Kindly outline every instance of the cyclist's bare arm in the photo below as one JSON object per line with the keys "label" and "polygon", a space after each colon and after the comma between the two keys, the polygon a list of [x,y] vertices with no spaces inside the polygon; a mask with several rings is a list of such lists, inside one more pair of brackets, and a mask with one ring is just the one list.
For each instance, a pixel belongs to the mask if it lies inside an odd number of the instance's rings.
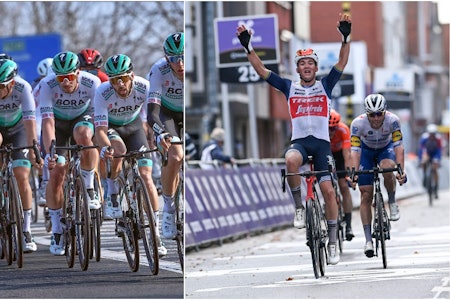
{"label": "cyclist's bare arm", "polygon": [[400,164],[401,168],[403,171],[402,175],[400,176],[401,175],[397,173],[396,177],[399,183],[402,184],[406,182],[407,175],[406,174],[404,164],[404,147],[402,144],[395,147],[394,146],[394,150],[396,159],[396,164]]}

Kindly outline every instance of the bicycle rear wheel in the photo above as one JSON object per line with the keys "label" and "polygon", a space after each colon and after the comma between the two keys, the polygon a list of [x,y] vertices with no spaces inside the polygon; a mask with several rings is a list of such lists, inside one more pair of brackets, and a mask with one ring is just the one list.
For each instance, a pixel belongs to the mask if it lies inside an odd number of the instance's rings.
{"label": "bicycle rear wheel", "polygon": [[[90,219],[90,235],[91,233],[90,239],[91,243],[90,244],[90,259],[92,259],[95,255],[95,259],[97,262],[100,261],[101,255],[101,232],[102,218],[101,214],[102,206],[98,209],[92,209],[90,212],[91,221]],[[102,199],[102,197],[99,177],[97,173],[94,179],[94,189],[97,191],[99,199]]]}
{"label": "bicycle rear wheel", "polygon": [[[5,204],[2,210],[1,215],[2,216],[1,223],[1,244],[2,248],[1,259],[5,258],[8,265],[11,265],[13,261],[13,245],[11,231],[11,224],[10,226],[11,218],[11,211],[9,201],[4,201]],[[2,200],[6,200],[4,197]]]}
{"label": "bicycle rear wheel", "polygon": [[119,190],[118,199],[121,199],[121,203],[123,212],[123,217],[118,220],[117,228],[119,236],[121,236],[124,250],[130,268],[132,272],[137,272],[139,268],[139,255],[138,234],[137,227],[134,221],[135,217],[134,212],[131,205],[130,193],[128,191],[128,187],[125,182],[123,178],[119,177],[118,182]]}
{"label": "bicycle rear wheel", "polygon": [[[182,271],[184,272],[184,203],[183,180],[180,180],[178,184],[177,191],[175,195],[175,199],[174,199],[176,210],[176,219],[177,233],[176,238],[177,246],[177,250]],[[182,174],[179,175],[182,176]]]}
{"label": "bicycle rear wheel", "polygon": [[79,260],[81,268],[84,271],[88,269],[89,263],[90,239],[90,211],[89,206],[88,195],[85,187],[83,178],[81,176],[77,176],[76,180],[76,184],[75,213],[75,227],[76,241]]}
{"label": "bicycle rear wheel", "polygon": [[340,197],[338,200],[338,209],[337,228],[337,235],[338,245],[340,253],[344,252],[343,251],[343,243],[345,234],[345,230],[344,225],[345,224],[343,206],[342,200]]}
{"label": "bicycle rear wheel", "polygon": [[319,279],[320,265],[319,251],[320,245],[320,236],[317,235],[317,230],[320,226],[317,214],[316,213],[316,209],[314,205],[315,201],[312,199],[308,199],[306,202],[306,228],[307,238],[311,254],[314,274],[316,279]]}
{"label": "bicycle rear wheel", "polygon": [[149,264],[150,270],[153,275],[157,275],[159,271],[159,262],[158,249],[156,239],[156,234],[154,214],[150,201],[147,190],[141,177],[136,177],[134,183],[134,190],[136,191],[137,209],[139,215],[138,222],[138,226],[140,237],[142,240],[144,248],[147,258]]}
{"label": "bicycle rear wheel", "polygon": [[378,231],[377,238],[379,239],[382,255],[383,267],[387,269],[387,262],[386,245],[385,224],[384,220],[383,219],[386,215],[387,214],[383,213],[384,209],[384,204],[383,200],[382,195],[381,193],[377,193],[375,194],[376,200],[376,214],[377,218],[376,218],[378,226]]}
{"label": "bicycle rear wheel", "polygon": [[9,180],[9,193],[11,204],[12,213],[11,217],[11,231],[13,246],[13,257],[17,262],[18,268],[23,268],[23,210],[20,196],[17,184],[17,182],[13,176]]}
{"label": "bicycle rear wheel", "polygon": [[432,206],[433,202],[433,188],[434,190],[433,183],[433,179],[432,168],[431,163],[428,163],[426,168],[425,179],[425,186],[427,191],[429,202],[429,206]]}

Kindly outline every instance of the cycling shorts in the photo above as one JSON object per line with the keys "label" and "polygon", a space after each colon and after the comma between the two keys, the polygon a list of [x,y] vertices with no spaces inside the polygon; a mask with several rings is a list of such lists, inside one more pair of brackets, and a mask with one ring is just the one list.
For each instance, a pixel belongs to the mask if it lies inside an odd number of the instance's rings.
{"label": "cycling shorts", "polygon": [[[14,148],[15,147],[19,147],[32,146],[27,144],[27,137],[25,127],[21,118],[16,124],[10,127],[0,127],[0,132],[3,138],[3,142],[2,145],[12,144]],[[24,151],[13,151],[12,156],[13,160],[24,159],[29,159],[25,155]]]}
{"label": "cycling shorts", "polygon": [[[388,145],[383,148],[379,149],[374,149],[367,147],[363,142],[361,146],[361,151],[360,170],[371,170],[374,166],[374,160],[376,157],[378,165],[382,159],[389,159],[395,162],[396,159],[393,144],[391,141]],[[359,174],[358,177],[358,184],[361,186],[368,185],[372,185],[374,180],[373,174]]]}
{"label": "cycling shorts", "polygon": [[[94,129],[93,118],[88,114],[84,114],[72,120],[63,120],[55,118],[55,128],[56,146],[69,146],[70,144],[74,145],[75,143],[73,136],[73,131],[75,127],[82,126],[87,126],[92,129],[93,134],[95,133]],[[57,154],[60,155],[66,156],[68,150],[56,150]]]}

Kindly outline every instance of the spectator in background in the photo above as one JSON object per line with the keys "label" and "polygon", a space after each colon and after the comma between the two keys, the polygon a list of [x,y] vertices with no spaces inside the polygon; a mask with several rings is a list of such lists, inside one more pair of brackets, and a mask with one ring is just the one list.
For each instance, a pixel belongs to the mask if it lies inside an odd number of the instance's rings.
{"label": "spectator in background", "polygon": [[223,129],[218,127],[214,128],[210,135],[210,141],[206,143],[202,150],[201,159],[202,165],[201,163],[203,169],[214,169],[213,162],[215,160],[225,163],[235,164],[235,159],[232,157],[223,153],[224,135],[225,133]]}

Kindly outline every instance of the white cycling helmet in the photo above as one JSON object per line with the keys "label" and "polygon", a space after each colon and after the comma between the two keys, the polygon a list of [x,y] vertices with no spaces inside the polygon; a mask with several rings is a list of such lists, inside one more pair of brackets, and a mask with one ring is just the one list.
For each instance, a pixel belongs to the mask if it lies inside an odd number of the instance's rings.
{"label": "white cycling helmet", "polygon": [[297,50],[295,58],[295,64],[298,65],[299,60],[305,58],[310,58],[314,60],[317,66],[319,61],[317,54],[313,51],[314,50],[310,48],[308,49],[301,49]]}
{"label": "white cycling helmet", "polygon": [[53,71],[51,67],[52,65],[53,59],[51,58],[45,58],[38,63],[37,67],[37,71],[40,76],[46,76],[51,73],[53,73]]}
{"label": "white cycling helmet", "polygon": [[364,102],[365,112],[369,114],[372,113],[381,112],[385,112],[387,107],[386,101],[384,96],[380,94],[370,94],[365,98]]}
{"label": "white cycling helmet", "polygon": [[427,132],[431,134],[433,134],[437,133],[438,129],[437,125],[435,124],[428,124],[427,127]]}

